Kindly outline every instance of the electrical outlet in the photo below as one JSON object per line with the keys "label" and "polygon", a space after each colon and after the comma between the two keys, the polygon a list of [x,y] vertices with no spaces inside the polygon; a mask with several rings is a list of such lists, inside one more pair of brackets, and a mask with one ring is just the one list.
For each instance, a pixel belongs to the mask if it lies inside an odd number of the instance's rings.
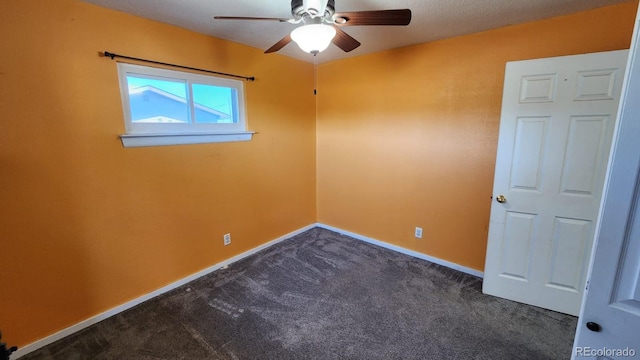
{"label": "electrical outlet", "polygon": [[226,234],[225,233],[223,237],[224,241],[224,245],[226,246],[231,244],[231,234],[229,233]]}
{"label": "electrical outlet", "polygon": [[420,227],[416,227],[415,230],[415,235],[414,233],[415,238],[421,239],[423,234],[423,229]]}

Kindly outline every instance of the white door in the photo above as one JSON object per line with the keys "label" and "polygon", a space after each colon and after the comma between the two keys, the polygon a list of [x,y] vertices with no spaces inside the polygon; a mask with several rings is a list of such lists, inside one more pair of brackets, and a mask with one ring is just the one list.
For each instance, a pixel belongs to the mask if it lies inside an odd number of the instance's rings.
{"label": "white door", "polygon": [[592,355],[600,359],[640,359],[640,100],[640,33],[640,9],[639,11],[631,51],[631,55],[620,108],[620,119],[617,126],[612,155],[597,233],[595,249],[590,272],[589,286],[586,293],[578,325],[573,355],[574,359]]}
{"label": "white door", "polygon": [[580,308],[604,179],[628,52],[628,50],[513,62],[507,63],[493,192],[483,289],[485,293],[577,316]]}

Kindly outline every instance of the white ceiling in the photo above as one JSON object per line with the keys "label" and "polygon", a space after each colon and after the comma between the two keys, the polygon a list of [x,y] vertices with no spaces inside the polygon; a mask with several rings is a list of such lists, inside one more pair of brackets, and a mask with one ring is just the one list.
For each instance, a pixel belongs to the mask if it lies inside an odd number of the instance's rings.
{"label": "white ceiling", "polygon": [[[580,11],[628,1],[624,0],[335,0],[336,12],[408,8],[412,10],[413,16],[410,26],[362,26],[342,27],[345,31],[362,43],[360,47],[349,53],[345,53],[333,45],[319,55],[319,63],[386,50],[526,22],[574,13]],[[86,2],[174,25],[201,33],[266,50],[297,26],[291,24],[266,21],[242,21],[214,20],[213,16],[241,16],[291,18],[290,0],[82,0]],[[278,52],[284,55],[311,62],[313,57],[299,49],[295,43],[291,43]],[[270,53],[263,56],[275,56]]]}

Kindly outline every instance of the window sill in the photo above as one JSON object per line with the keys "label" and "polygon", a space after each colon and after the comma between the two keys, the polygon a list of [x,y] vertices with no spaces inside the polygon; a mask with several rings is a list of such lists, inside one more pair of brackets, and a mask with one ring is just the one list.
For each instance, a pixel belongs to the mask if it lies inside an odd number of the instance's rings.
{"label": "window sill", "polygon": [[245,131],[241,132],[219,133],[186,133],[164,134],[124,134],[120,136],[124,148],[135,147],[164,146],[171,145],[199,144],[208,143],[247,141],[251,140],[254,132]]}

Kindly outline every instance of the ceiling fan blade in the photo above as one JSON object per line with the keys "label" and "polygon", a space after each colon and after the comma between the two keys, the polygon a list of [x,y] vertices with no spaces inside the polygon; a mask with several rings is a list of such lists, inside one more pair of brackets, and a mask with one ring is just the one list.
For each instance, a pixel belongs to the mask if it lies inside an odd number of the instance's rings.
{"label": "ceiling fan blade", "polygon": [[334,20],[334,24],[340,26],[351,26],[374,25],[408,25],[412,17],[411,9],[395,9],[393,10],[365,11],[335,13],[332,19]]}
{"label": "ceiling fan blade", "polygon": [[336,31],[336,35],[333,39],[333,43],[345,52],[349,52],[355,49],[361,45],[361,43],[339,28],[335,27]]}
{"label": "ceiling fan blade", "polygon": [[277,18],[255,17],[247,17],[225,16],[214,16],[214,19],[219,20],[260,20],[284,22],[288,22],[292,19],[282,18]]}
{"label": "ceiling fan blade", "polygon": [[271,47],[264,52],[266,53],[270,53],[279,51],[281,49],[292,41],[290,34],[287,34],[287,35]]}

